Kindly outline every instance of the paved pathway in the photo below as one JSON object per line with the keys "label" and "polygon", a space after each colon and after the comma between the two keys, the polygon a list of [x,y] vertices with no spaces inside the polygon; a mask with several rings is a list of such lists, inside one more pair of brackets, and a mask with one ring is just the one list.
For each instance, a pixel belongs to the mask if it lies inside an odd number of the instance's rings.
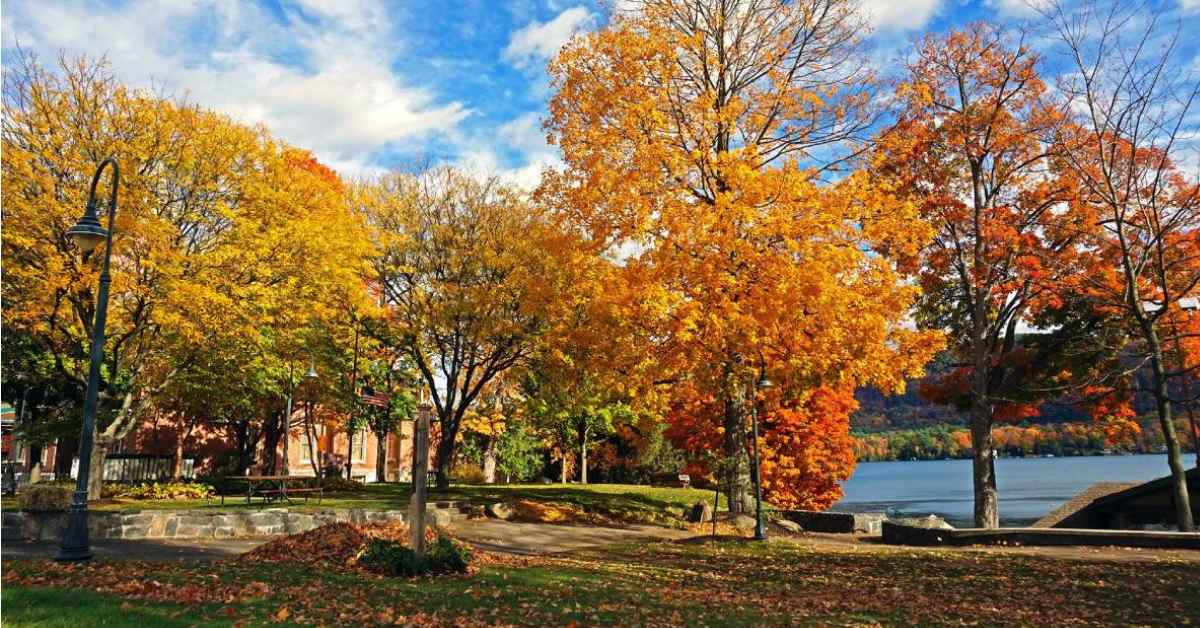
{"label": "paved pathway", "polygon": [[[220,540],[206,539],[184,540],[94,540],[92,546],[95,558],[106,560],[142,560],[151,561],[194,560],[209,561],[235,557],[271,539],[265,538]],[[0,556],[4,559],[52,559],[58,549],[58,544],[53,542],[35,542],[12,540],[5,538],[0,549]]]}
{"label": "paved pathway", "polygon": [[[567,552],[606,544],[643,539],[676,539],[691,536],[689,532],[650,526],[633,526],[626,528],[520,523],[486,519],[458,521],[450,527],[456,536],[489,551],[528,555]],[[272,539],[270,538],[220,540],[206,539],[180,540],[95,540],[92,544],[95,558],[107,560],[141,560],[158,561],[181,560],[217,560],[234,557]],[[0,557],[7,559],[53,558],[59,544],[52,542],[31,542],[4,538],[0,550]]]}

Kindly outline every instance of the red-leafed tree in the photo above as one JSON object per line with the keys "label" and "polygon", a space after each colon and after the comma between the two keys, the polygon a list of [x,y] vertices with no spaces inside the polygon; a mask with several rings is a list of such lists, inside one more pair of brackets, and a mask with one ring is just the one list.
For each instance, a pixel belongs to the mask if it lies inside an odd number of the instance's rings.
{"label": "red-leafed tree", "polygon": [[[1064,192],[1053,170],[1045,138],[1053,133],[1065,117],[1059,109],[1046,105],[1047,88],[1035,70],[1040,59],[1019,40],[988,24],[978,23],[943,36],[928,36],[920,42],[897,93],[903,106],[896,123],[880,135],[876,171],[896,179],[920,205],[921,214],[937,231],[922,257],[921,284],[924,289],[918,320],[923,326],[948,330],[958,369],[951,374],[968,401],[973,449],[973,474],[976,525],[996,527],[999,519],[991,426],[1011,403],[1029,401],[1018,397],[1029,366],[1045,360],[1019,341],[1019,325],[1063,304],[1060,278],[1079,271],[1070,212],[1063,212]],[[1049,342],[1038,352],[1042,354],[1061,345]]]}
{"label": "red-leafed tree", "polygon": [[1185,324],[1171,324],[1171,319],[1183,320],[1182,306],[1200,297],[1200,183],[1177,167],[1178,158],[1197,131],[1193,106],[1200,95],[1200,83],[1177,53],[1179,31],[1164,28],[1157,13],[1114,2],[1106,10],[1089,4],[1074,12],[1056,3],[1045,10],[1070,65],[1057,86],[1073,116],[1059,135],[1062,159],[1072,177],[1078,210],[1089,215],[1089,247],[1102,261],[1096,271],[1073,278],[1095,307],[1115,313],[1134,341],[1126,352],[1151,373],[1149,388],[1167,448],[1178,528],[1193,530],[1185,472],[1173,418],[1175,407],[1170,381],[1189,375],[1193,368],[1171,354],[1184,355],[1183,342],[1191,337]]}

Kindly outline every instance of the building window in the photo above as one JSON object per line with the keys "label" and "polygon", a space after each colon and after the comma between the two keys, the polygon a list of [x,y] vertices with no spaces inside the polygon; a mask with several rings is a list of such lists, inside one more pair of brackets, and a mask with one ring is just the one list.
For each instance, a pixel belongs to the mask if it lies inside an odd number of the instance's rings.
{"label": "building window", "polygon": [[363,429],[356,433],[353,454],[353,462],[361,462],[365,463],[366,459],[367,445],[367,430]]}
{"label": "building window", "polygon": [[307,432],[302,436],[300,449],[302,462],[311,462],[313,454],[313,441]]}

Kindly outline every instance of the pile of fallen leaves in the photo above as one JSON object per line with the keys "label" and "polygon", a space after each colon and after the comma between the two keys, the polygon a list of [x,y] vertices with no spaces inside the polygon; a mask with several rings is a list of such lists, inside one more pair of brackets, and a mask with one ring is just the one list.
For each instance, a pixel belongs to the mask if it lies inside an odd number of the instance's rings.
{"label": "pile of fallen leaves", "polygon": [[[378,539],[395,541],[404,544],[408,543],[410,531],[407,525],[397,522],[363,524],[339,523],[324,525],[306,532],[281,537],[258,547],[240,556],[239,560],[249,562],[288,562],[353,567],[372,541]],[[426,542],[431,543],[437,538],[438,532],[430,526],[426,531]]]}
{"label": "pile of fallen leaves", "polygon": [[597,525],[612,525],[611,521],[598,514],[589,512],[577,505],[569,503],[551,502],[538,502],[530,500],[518,500],[512,503],[513,520],[534,523],[573,523]]}

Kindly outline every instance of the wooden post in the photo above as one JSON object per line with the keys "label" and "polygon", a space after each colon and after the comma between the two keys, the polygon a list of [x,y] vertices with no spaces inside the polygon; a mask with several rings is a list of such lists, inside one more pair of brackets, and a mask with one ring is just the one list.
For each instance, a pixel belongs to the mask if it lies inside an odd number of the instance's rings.
{"label": "wooden post", "polygon": [[425,553],[425,539],[427,491],[427,477],[429,454],[429,436],[431,407],[424,402],[418,408],[414,430],[413,464],[412,468],[413,491],[410,508],[411,547],[419,558]]}

